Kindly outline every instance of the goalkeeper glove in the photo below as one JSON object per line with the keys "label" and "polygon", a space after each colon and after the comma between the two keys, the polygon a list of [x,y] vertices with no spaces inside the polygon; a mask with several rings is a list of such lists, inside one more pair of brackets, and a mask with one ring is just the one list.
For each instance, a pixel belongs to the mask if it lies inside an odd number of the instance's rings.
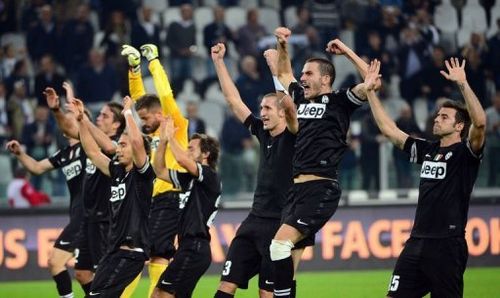
{"label": "goalkeeper glove", "polygon": [[144,57],[149,61],[151,61],[158,58],[158,47],[153,44],[145,44],[140,47],[141,52],[143,57]]}
{"label": "goalkeeper glove", "polygon": [[132,68],[137,69],[140,64],[140,54],[138,50],[133,47],[129,45],[123,45],[122,48],[121,55],[126,56],[127,56],[129,66]]}

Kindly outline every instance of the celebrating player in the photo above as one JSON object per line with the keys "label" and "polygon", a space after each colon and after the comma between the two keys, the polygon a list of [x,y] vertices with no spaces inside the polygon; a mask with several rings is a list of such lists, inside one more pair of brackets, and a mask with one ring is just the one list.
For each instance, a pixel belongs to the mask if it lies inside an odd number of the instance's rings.
{"label": "celebrating player", "polygon": [[[181,196],[180,205],[181,210],[178,226],[178,235],[179,247],[171,263],[163,273],[152,296],[156,298],[163,297],[191,297],[197,282],[208,268],[211,262],[210,236],[209,229],[216,215],[221,192],[221,182],[216,170],[219,153],[219,144],[214,138],[201,134],[194,134],[189,142],[188,150],[184,151],[177,141],[175,134],[174,122],[170,117],[162,121],[160,140],[154,162],[154,167],[157,177],[169,181],[184,192]],[[187,170],[187,174],[173,169],[165,168],[165,152],[167,145],[171,148],[172,153],[180,165]]]}

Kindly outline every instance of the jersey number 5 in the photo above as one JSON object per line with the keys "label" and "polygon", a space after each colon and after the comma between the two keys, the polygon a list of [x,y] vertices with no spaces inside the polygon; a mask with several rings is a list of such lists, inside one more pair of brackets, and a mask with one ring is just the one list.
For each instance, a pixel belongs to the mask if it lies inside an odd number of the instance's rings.
{"label": "jersey number 5", "polygon": [[400,276],[398,275],[393,275],[391,279],[391,281],[389,285],[389,291],[395,291],[397,290],[399,286],[399,282]]}

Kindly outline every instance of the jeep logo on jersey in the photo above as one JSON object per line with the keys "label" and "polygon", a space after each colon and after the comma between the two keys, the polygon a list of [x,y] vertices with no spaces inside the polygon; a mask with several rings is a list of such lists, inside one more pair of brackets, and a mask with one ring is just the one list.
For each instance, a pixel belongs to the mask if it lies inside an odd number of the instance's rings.
{"label": "jeep logo on jersey", "polygon": [[446,176],[446,163],[442,162],[424,161],[422,165],[420,177],[422,178],[435,179],[444,179]]}
{"label": "jeep logo on jersey", "polygon": [[156,137],[153,137],[150,144],[150,149],[155,152],[158,147],[159,141],[160,141],[159,137],[155,136]]}
{"label": "jeep logo on jersey", "polygon": [[62,172],[63,172],[66,178],[66,180],[70,180],[77,176],[81,173],[82,167],[80,160],[77,160],[67,165],[62,168]]}
{"label": "jeep logo on jersey", "polygon": [[86,169],[85,169],[87,174],[94,174],[96,171],[96,167],[88,157],[86,160]]}
{"label": "jeep logo on jersey", "polygon": [[298,109],[297,110],[297,116],[298,118],[309,119],[321,119],[324,114],[326,110],[326,105],[324,104],[314,103],[310,103],[308,104],[300,104]]}
{"label": "jeep logo on jersey", "polygon": [[111,186],[111,196],[110,201],[113,202],[124,199],[126,195],[126,188],[125,183],[122,183],[117,186]]}

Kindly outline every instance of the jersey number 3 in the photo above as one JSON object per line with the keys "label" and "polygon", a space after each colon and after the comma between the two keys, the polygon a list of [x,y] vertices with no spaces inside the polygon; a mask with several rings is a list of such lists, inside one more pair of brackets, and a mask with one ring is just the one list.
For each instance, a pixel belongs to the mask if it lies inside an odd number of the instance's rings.
{"label": "jersey number 3", "polygon": [[224,276],[225,276],[229,275],[232,263],[233,262],[229,260],[225,262],[224,267],[222,274]]}

